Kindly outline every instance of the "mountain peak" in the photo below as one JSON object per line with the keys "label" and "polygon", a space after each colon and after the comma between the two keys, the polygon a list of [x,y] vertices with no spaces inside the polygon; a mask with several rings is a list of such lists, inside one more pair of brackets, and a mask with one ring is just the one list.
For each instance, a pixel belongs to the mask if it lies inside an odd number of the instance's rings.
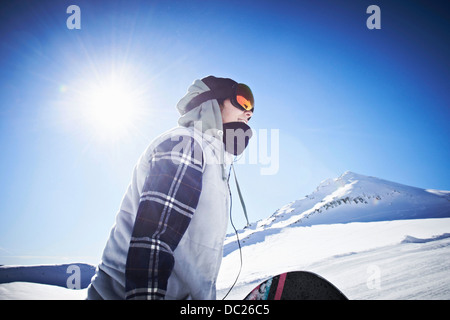
{"label": "mountain peak", "polygon": [[291,203],[292,214],[296,213],[303,218],[311,219],[307,224],[322,223],[344,223],[354,221],[373,221],[439,217],[450,216],[450,203],[448,193],[440,193],[404,185],[386,180],[360,174],[351,171],[347,171],[337,178],[324,180],[316,190],[305,198]]}
{"label": "mountain peak", "polygon": [[367,178],[367,176],[363,175],[350,171],[345,171],[341,176],[336,179],[339,179],[354,180]]}
{"label": "mountain peak", "polygon": [[[296,227],[339,223],[385,221],[412,219],[450,217],[450,192],[420,189],[373,177],[358,174],[351,171],[347,171],[337,178],[325,180],[310,194],[299,200],[291,202],[277,210],[272,216],[253,223],[247,228],[240,231],[242,237],[249,244],[260,239],[259,235],[275,234],[287,227]],[[232,249],[233,244],[229,242],[226,246],[226,252]]]}
{"label": "mountain peak", "polygon": [[277,210],[271,217],[262,220],[256,224],[261,226],[278,228],[290,225],[297,226],[304,225],[378,221],[425,218],[431,218],[450,217],[450,198],[448,192],[438,192],[404,185],[386,180],[360,174],[351,171],[347,171],[337,178],[324,180],[319,185],[312,193],[299,200],[291,202]]}
{"label": "mountain peak", "polygon": [[351,171],[347,171],[343,173],[343,174],[336,178],[329,178],[322,181],[319,185],[316,190],[325,187],[330,186],[328,185],[338,183],[340,184],[345,183],[349,183],[358,180],[364,180],[370,177],[363,175]]}

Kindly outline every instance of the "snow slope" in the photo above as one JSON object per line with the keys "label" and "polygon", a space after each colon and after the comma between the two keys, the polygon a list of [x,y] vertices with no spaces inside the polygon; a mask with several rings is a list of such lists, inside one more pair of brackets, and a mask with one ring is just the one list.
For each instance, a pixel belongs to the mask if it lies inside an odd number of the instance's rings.
{"label": "snow slope", "polygon": [[[314,192],[277,210],[272,216],[254,223],[238,232],[242,247],[243,265],[241,275],[229,298],[240,299],[260,281],[272,275],[291,270],[304,270],[315,271],[330,280],[352,299],[450,298],[450,213],[450,191],[425,190],[351,172],[346,172],[340,177],[322,182]],[[238,274],[240,263],[239,252],[235,235],[229,234],[225,242],[224,258],[218,281],[219,296],[224,296]],[[369,290],[366,282],[371,272],[378,275],[384,289]],[[430,288],[419,292],[422,285],[415,282],[421,281]],[[446,290],[437,289],[446,284]],[[424,265],[422,269],[416,267]]]}
{"label": "snow slope", "polygon": [[[241,299],[260,282],[272,275],[294,270],[306,270],[318,273],[333,283],[350,299],[450,299],[450,217],[449,218],[423,219],[370,222],[356,222],[344,224],[320,225],[285,228],[280,232],[272,234],[268,233],[263,241],[247,241],[242,243],[243,266],[239,280],[227,299]],[[223,297],[236,278],[240,265],[239,250],[234,250],[224,257],[218,280],[218,298]],[[378,281],[379,285],[374,288],[367,281]],[[261,232],[257,237],[262,238]]]}
{"label": "snow slope", "polygon": [[[227,299],[241,299],[260,282],[272,275],[292,270],[306,270],[318,273],[333,283],[351,299],[450,299],[450,192],[415,188],[346,171],[341,177],[322,182],[314,192],[277,210],[272,216],[253,223],[238,233],[242,247],[243,264],[240,277]],[[69,265],[24,267],[0,266],[0,299],[85,299],[87,289],[71,290],[64,287],[73,271],[68,271]],[[228,235],[225,241],[224,257],[217,284],[219,300],[225,295],[236,278],[240,267],[240,255],[235,235]],[[81,272],[81,288],[85,287],[93,273],[93,266],[84,266]]]}
{"label": "snow slope", "polygon": [[75,290],[52,285],[32,283],[28,282],[14,282],[10,283],[0,284],[0,300],[85,300],[87,296],[87,289]]}
{"label": "snow slope", "polygon": [[[427,190],[403,185],[377,178],[365,176],[348,171],[338,178],[325,180],[318,186],[314,192],[299,200],[290,203],[277,210],[272,216],[254,223],[239,232],[239,238],[243,240],[244,245],[264,241],[266,236],[278,233],[289,227],[358,222],[390,221],[395,220],[450,217],[450,191]],[[232,251],[236,250],[237,246],[234,235],[230,234],[225,242],[225,256]]]}

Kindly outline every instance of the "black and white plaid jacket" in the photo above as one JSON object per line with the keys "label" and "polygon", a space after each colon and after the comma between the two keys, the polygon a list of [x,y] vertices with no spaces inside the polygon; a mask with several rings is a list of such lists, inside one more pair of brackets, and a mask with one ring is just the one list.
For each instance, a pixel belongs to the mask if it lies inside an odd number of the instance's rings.
{"label": "black and white plaid jacket", "polygon": [[184,128],[178,127],[161,136],[153,142],[136,165],[131,183],[125,195],[113,229],[104,252],[97,276],[92,285],[103,298],[149,299],[215,299],[215,284],[222,258],[223,242],[226,233],[229,199],[227,183],[224,179],[223,148],[222,142],[215,138],[198,132],[193,128]]}
{"label": "black and white plaid jacket", "polygon": [[[149,174],[146,178],[140,198],[140,202],[130,243],[126,266],[126,299],[145,297],[143,298],[159,299],[164,298],[166,293],[168,280],[174,265],[174,258],[173,253],[185,232],[196,209],[202,189],[203,157],[195,158],[195,149],[201,148],[192,137],[181,137],[180,141],[166,140],[156,147],[151,158]],[[173,150],[182,143],[178,150]]]}

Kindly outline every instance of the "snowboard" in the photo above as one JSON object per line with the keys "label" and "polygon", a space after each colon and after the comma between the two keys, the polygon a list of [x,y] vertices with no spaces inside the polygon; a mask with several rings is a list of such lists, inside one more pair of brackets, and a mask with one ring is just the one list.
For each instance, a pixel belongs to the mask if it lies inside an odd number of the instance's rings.
{"label": "snowboard", "polygon": [[277,275],[266,280],[253,289],[243,300],[348,300],[346,296],[338,289],[328,281],[314,273],[305,271],[294,271]]}

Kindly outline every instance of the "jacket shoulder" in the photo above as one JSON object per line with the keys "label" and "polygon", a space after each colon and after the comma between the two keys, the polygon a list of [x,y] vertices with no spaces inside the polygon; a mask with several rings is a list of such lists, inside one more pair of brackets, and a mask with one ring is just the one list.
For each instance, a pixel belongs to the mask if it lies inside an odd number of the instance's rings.
{"label": "jacket shoulder", "polygon": [[145,153],[145,158],[146,162],[150,162],[154,158],[155,154],[165,154],[171,157],[188,160],[204,169],[204,155],[201,137],[197,137],[193,129],[189,128],[177,127],[162,134],[154,140],[152,142],[147,149]]}

